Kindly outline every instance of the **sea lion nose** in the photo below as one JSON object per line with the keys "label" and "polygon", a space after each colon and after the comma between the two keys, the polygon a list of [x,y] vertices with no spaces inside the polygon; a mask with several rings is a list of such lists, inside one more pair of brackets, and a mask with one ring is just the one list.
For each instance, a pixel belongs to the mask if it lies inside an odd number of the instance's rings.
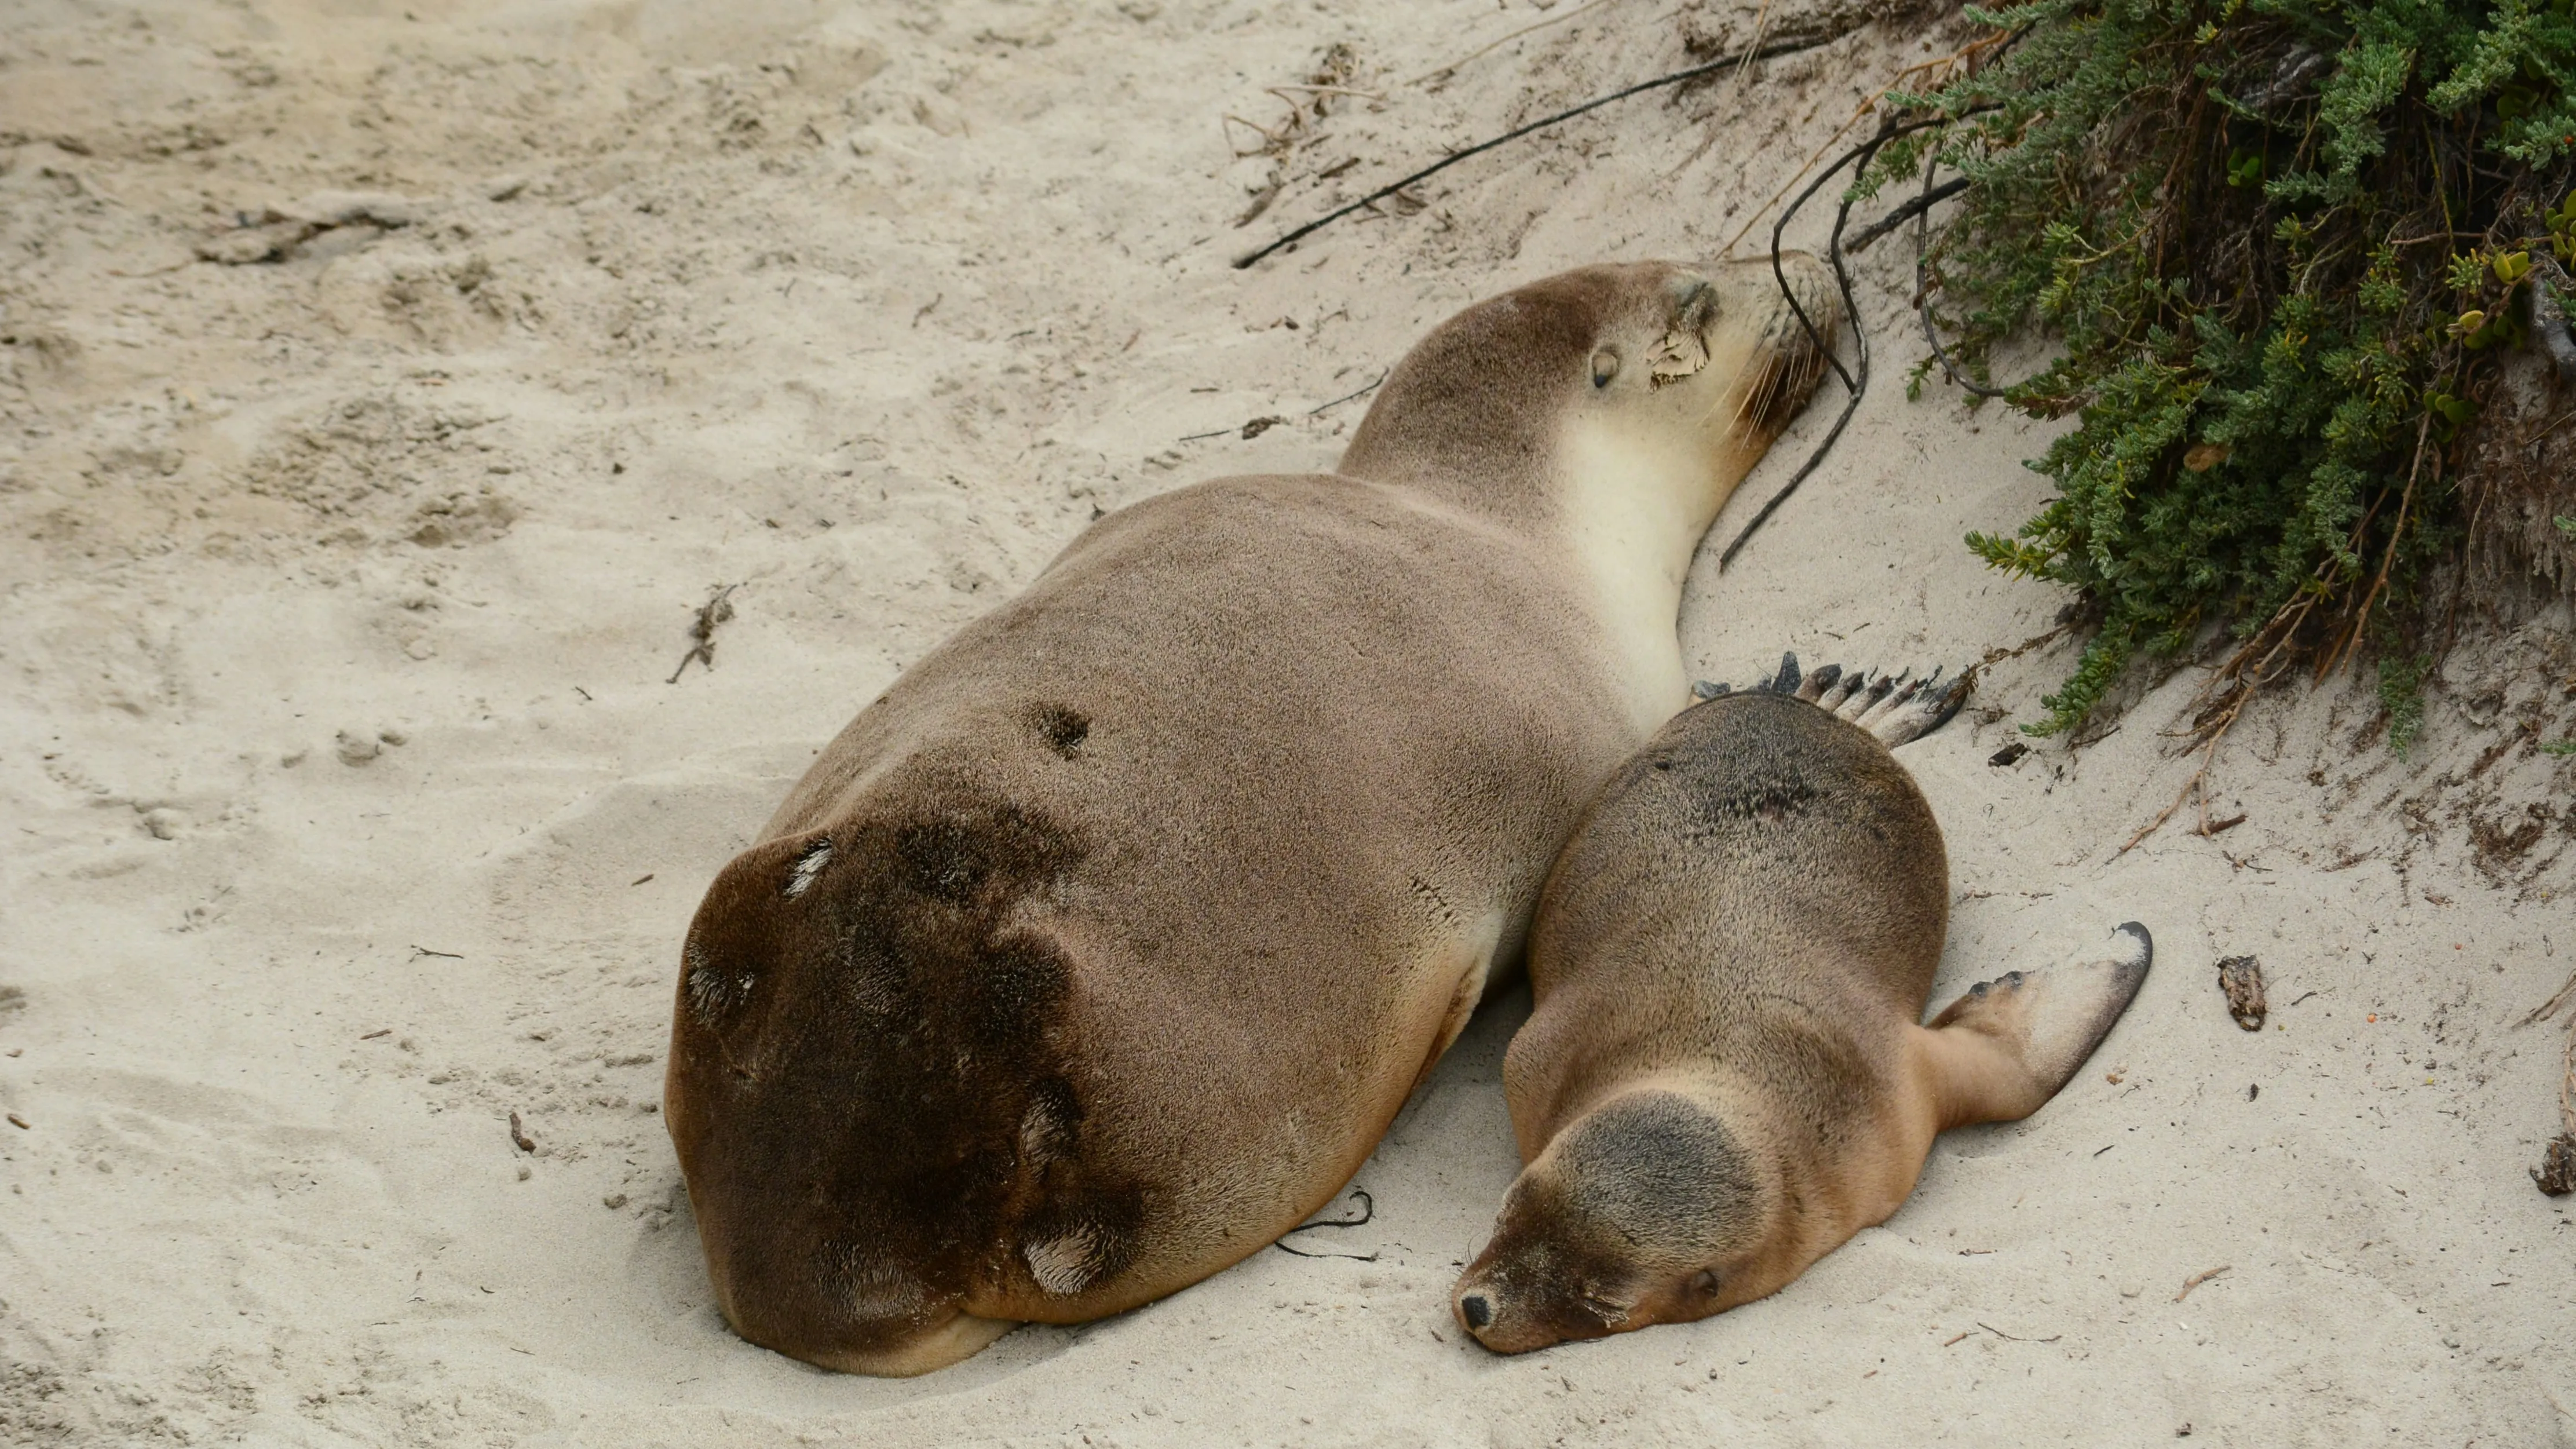
{"label": "sea lion nose", "polygon": [[1470,1330],[1482,1330],[1492,1321],[1491,1305],[1483,1294],[1468,1294],[1460,1300],[1460,1312]]}

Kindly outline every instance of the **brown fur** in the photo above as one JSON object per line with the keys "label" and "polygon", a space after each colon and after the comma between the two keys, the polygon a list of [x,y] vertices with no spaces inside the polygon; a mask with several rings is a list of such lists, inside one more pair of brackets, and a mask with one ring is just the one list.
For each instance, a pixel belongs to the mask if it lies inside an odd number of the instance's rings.
{"label": "brown fur", "polygon": [[1529,968],[1538,1005],[1506,1054],[1505,1084],[1527,1168],[1508,1194],[1493,1237],[1452,1293],[1458,1318],[1490,1348],[1510,1352],[1709,1314],[1774,1292],[1861,1228],[1884,1220],[1907,1196],[1940,1127],[2027,1114],[2053,1094],[2118,1018],[2146,969],[2054,972],[1979,986],[1927,1030],[1919,1022],[1946,935],[1947,863],[1938,825],[1910,776],[1869,732],[1798,698],[1752,693],[1722,697],[1680,715],[1615,776],[1553,870],[1533,931]]}
{"label": "brown fur", "polygon": [[[1652,724],[1571,553],[1553,451],[1568,408],[1630,405],[1585,393],[1596,348],[1643,349],[1684,321],[1732,348],[1747,382],[1772,375],[1780,345],[1749,271],[1723,287],[1732,324],[1665,266],[1586,269],[1478,306],[1438,330],[1393,371],[1334,475],[1232,478],[1184,489],[1112,514],[1075,541],[1029,590],[936,649],[851,722],[709,892],[686,941],[665,1099],[720,1306],[751,1340],[834,1368],[913,1373],[964,1356],[1015,1320],[1080,1321],[1119,1311],[1206,1276],[1276,1238],[1339,1190],[1465,1017],[1494,961],[1514,955],[1548,865],[1586,800]],[[1701,527],[1770,435],[1738,424],[1707,436]],[[1741,403],[1715,374],[1701,381],[1713,417]]]}

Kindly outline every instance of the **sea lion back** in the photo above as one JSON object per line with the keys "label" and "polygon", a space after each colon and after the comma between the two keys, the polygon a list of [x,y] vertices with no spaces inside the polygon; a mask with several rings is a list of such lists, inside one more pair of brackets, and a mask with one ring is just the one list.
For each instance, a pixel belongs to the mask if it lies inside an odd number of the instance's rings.
{"label": "sea lion back", "polygon": [[1721,943],[1737,989],[1773,988],[1788,978],[1811,979],[1814,966],[1826,958],[1869,974],[1868,985],[1917,1007],[1930,986],[1946,929],[1947,860],[1937,822],[1912,777],[1868,731],[1792,695],[1745,692],[1709,700],[1677,716],[1616,775],[1561,856],[1548,888],[1532,970],[1543,993],[1578,955],[1561,949],[1570,931],[1585,942],[1582,961],[1634,959],[1601,939],[1605,931],[1642,941]]}

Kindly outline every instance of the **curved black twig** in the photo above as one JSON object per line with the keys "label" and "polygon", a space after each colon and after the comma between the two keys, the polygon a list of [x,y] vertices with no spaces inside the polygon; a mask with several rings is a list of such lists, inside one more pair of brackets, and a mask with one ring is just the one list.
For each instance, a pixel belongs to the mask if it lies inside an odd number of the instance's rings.
{"label": "curved black twig", "polygon": [[[1721,572],[1755,532],[1821,464],[1856,412],[1868,384],[1870,362],[1868,339],[1858,314],[1845,252],[1863,249],[1911,216],[1918,223],[1917,306],[1934,351],[1954,380],[1975,391],[1987,391],[1959,377],[1931,332],[1923,285],[1922,229],[1931,206],[1967,187],[1964,178],[1934,191],[1931,166],[1927,164],[1925,192],[1868,227],[1848,245],[1844,239],[1853,199],[1847,194],[1838,207],[1826,253],[1855,343],[1855,366],[1846,369],[1788,285],[1780,260],[1780,242],[1787,223],[1829,179],[1857,163],[1856,179],[1889,142],[1925,128],[1945,125],[1995,107],[1982,105],[1954,115],[1938,114],[1905,122],[1889,114],[1874,137],[1845,152],[1802,190],[1776,220],[1770,256],[1776,280],[1798,321],[1849,393],[1846,405],[1803,465],[1760,509],[1719,555]],[[1778,42],[1680,70],[1603,95],[1463,149],[1287,233],[1232,263],[1241,270],[1341,219],[1465,159],[1622,99],[1765,59],[1824,47],[1841,35]]]}
{"label": "curved black twig", "polygon": [[1466,148],[1283,235],[1233,262],[1233,268],[1243,269],[1346,216],[1363,209],[1461,161],[1614,102],[1651,90],[1680,84],[1755,61],[1821,48],[1843,37],[1839,34],[1774,43],[1667,74],[1593,99]]}
{"label": "curved black twig", "polygon": [[1364,1187],[1352,1186],[1349,1190],[1349,1196],[1359,1199],[1361,1210],[1358,1216],[1347,1218],[1311,1220],[1299,1224],[1288,1231],[1292,1233],[1317,1228],[1345,1228],[1364,1225],[1372,1221],[1374,1216],[1374,1198]]}
{"label": "curved black twig", "polygon": [[1869,339],[1860,319],[1845,256],[1844,234],[1853,200],[1847,195],[1839,205],[1826,250],[1855,346],[1855,367],[1846,370],[1789,286],[1781,265],[1781,241],[1790,219],[1834,176],[1857,163],[1856,175],[1864,175],[1880,149],[1902,136],[1947,122],[1938,116],[1907,122],[1890,115],[1875,136],[1845,152],[1811,182],[1781,213],[1776,222],[1769,255],[1776,280],[1797,319],[1849,392],[1847,403],[1826,434],[1793,476],[1771,496],[1720,554],[1718,566],[1722,573],[1753,534],[1821,464],[1857,410],[1865,393],[1870,371]]}
{"label": "curved black twig", "polygon": [[1284,1239],[1273,1243],[1273,1247],[1294,1256],[1313,1259],[1330,1258],[1364,1262],[1375,1262],[1381,1256],[1377,1251],[1361,1254],[1326,1252],[1310,1252],[1291,1246]]}
{"label": "curved black twig", "polygon": [[[1356,1217],[1307,1221],[1289,1230],[1290,1234],[1315,1229],[1356,1227],[1371,1222],[1374,1216],[1374,1198],[1366,1189],[1354,1185],[1348,1192],[1360,1201],[1361,1211]],[[1339,1258],[1365,1262],[1377,1260],[1379,1253],[1356,1254],[1306,1251],[1289,1245],[1286,1241],[1287,1233],[1271,1245],[1291,1255],[1308,1258]]]}
{"label": "curved black twig", "polygon": [[1967,189],[1972,183],[1965,177],[1956,178],[1935,188],[1929,187],[1927,174],[1927,190],[1916,198],[1910,199],[1852,236],[1844,248],[1848,253],[1857,255],[1907,221],[1927,213],[1929,209]]}
{"label": "curved black twig", "polygon": [[[1991,398],[2004,398],[2010,389],[1990,387],[1966,377],[1953,362],[1937,335],[1930,310],[1932,292],[1928,264],[1928,204],[1916,213],[1915,308],[1926,342],[1949,380],[1955,385],[1977,396]],[[1924,179],[1925,196],[1933,192],[1932,180],[1939,166],[1937,154],[1927,160]],[[1950,185],[1965,186],[1965,177]]]}

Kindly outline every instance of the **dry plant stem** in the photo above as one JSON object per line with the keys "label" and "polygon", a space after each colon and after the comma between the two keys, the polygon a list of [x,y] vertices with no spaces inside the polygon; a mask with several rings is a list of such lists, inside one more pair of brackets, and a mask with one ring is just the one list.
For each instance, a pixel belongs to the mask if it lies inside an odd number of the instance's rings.
{"label": "dry plant stem", "polygon": [[1771,7],[1771,0],[1761,0],[1753,30],[1751,43],[1744,62],[1738,66],[1736,73],[1737,88],[1740,92],[1745,86],[1751,60],[1751,49],[1758,48],[1767,30],[1768,17]]}
{"label": "dry plant stem", "polygon": [[2172,1301],[2180,1303],[2196,1288],[2207,1282],[2231,1271],[2232,1265],[2224,1265],[2192,1275],[2187,1279]]}
{"label": "dry plant stem", "polygon": [[2008,648],[1997,646],[1990,648],[1974,668],[1980,669],[2021,656],[2067,633],[2071,625],[2061,624],[2027,639],[2019,645]]}
{"label": "dry plant stem", "polygon": [[2196,834],[2208,835],[2206,776],[2220,743],[2261,686],[2271,678],[2277,665],[2318,596],[2310,592],[2286,607],[2220,667],[2194,699],[2221,697],[2225,701],[2215,718],[2204,717],[2198,728],[2210,731],[2200,764],[2186,780],[2174,799],[2115,852],[2113,859],[2124,855],[2165,823],[2196,788],[2200,795],[2200,827]]}
{"label": "dry plant stem", "polygon": [[2124,855],[2165,823],[2197,787],[2200,793],[2202,822],[2205,834],[2206,820],[2206,776],[2218,746],[2242,709],[2243,701],[2241,695],[2227,710],[2202,752],[2202,759],[2172,801],[2116,851],[2114,858]]}
{"label": "dry plant stem", "polygon": [[2576,1015],[2571,1015],[2565,1034],[2565,1043],[2562,1050],[2562,1081],[2559,1099],[2559,1110],[2563,1134],[2576,1137]]}
{"label": "dry plant stem", "polygon": [[2533,444],[2552,433],[2572,419],[2576,419],[2576,408],[2560,414],[2555,418],[2525,437],[2516,445],[2518,450],[2527,449]]}
{"label": "dry plant stem", "polygon": [[[1948,55],[1909,66],[1860,103],[1850,117],[1816,149],[1773,195],[1751,214],[1741,228],[1718,251],[1720,258],[1729,254],[1765,213],[1778,203],[1807,175],[1824,155],[1887,95],[1918,73],[1955,64],[1973,65],[1983,52],[2010,38],[2011,33],[1998,31]],[[1936,83],[1946,76],[1935,76]]]}
{"label": "dry plant stem", "polygon": [[1540,30],[1569,21],[1607,3],[1611,0],[1588,0],[1583,4],[1563,14],[1550,17],[1510,32],[1453,61],[1405,81],[1404,85],[1418,85],[1446,75],[1512,41]]}
{"label": "dry plant stem", "polygon": [[1859,254],[1904,223],[1966,190],[1972,184],[1967,178],[1961,177],[1932,187],[1903,203],[1854,235],[1845,250],[1853,254]]}
{"label": "dry plant stem", "polygon": [[[1274,239],[1271,243],[1233,260],[1234,269],[1247,269],[1270,255],[1290,247],[1345,216],[1373,208],[1375,203],[1458,163],[1627,98],[1715,74],[1742,62],[1744,55],[1732,55],[1663,75],[1596,97],[1462,149]],[[1746,52],[1754,59],[1765,59],[1827,47],[1851,33],[1846,32],[1820,38],[1783,42]]]}
{"label": "dry plant stem", "polygon": [[[2562,1080],[2558,1104],[2563,1134],[2576,1136],[2576,1011],[2568,1015],[2562,1054]],[[2576,996],[2576,973],[2572,975],[2551,998],[2523,1018],[2521,1025],[2532,1025],[2552,1018]]]}
{"label": "dry plant stem", "polygon": [[2545,1003],[2528,1014],[2522,1021],[2521,1025],[2531,1025],[2553,1017],[2572,997],[2576,997],[2576,974],[2572,974],[2567,982]]}
{"label": "dry plant stem", "polygon": [[2043,1339],[2033,1339],[2009,1334],[1980,1321],[1978,1327],[2000,1339],[2012,1342],[2047,1344],[2057,1342],[2064,1338],[2062,1334]]}
{"label": "dry plant stem", "polygon": [[733,618],[734,612],[729,602],[730,595],[741,585],[721,585],[697,612],[690,629],[692,645],[666,683],[676,684],[690,662],[697,662],[711,671],[715,628]]}
{"label": "dry plant stem", "polygon": [[1283,136],[1229,112],[1221,115],[1221,125],[1228,123],[1241,126],[1263,137],[1265,145],[1249,152],[1233,148],[1229,139],[1229,148],[1237,158],[1262,154],[1265,150],[1284,145]]}
{"label": "dry plant stem", "polygon": [[[2529,1172],[2536,1186],[2546,1195],[2557,1197],[2576,1189],[2576,1011],[2571,1011],[2564,1026],[2558,1104],[2561,1132],[2544,1147],[2541,1165]],[[2576,996],[2576,974],[2572,974],[2554,995],[2523,1018],[2520,1024],[2527,1026],[2552,1018]]]}
{"label": "dry plant stem", "polygon": [[2419,435],[2410,469],[2379,570],[2363,597],[2351,629],[2336,648],[2328,651],[2316,672],[2321,682],[2340,661],[2356,657],[2355,648],[2360,639],[2376,598],[2387,584],[2419,476],[2428,450],[2430,410],[2419,420]]}

